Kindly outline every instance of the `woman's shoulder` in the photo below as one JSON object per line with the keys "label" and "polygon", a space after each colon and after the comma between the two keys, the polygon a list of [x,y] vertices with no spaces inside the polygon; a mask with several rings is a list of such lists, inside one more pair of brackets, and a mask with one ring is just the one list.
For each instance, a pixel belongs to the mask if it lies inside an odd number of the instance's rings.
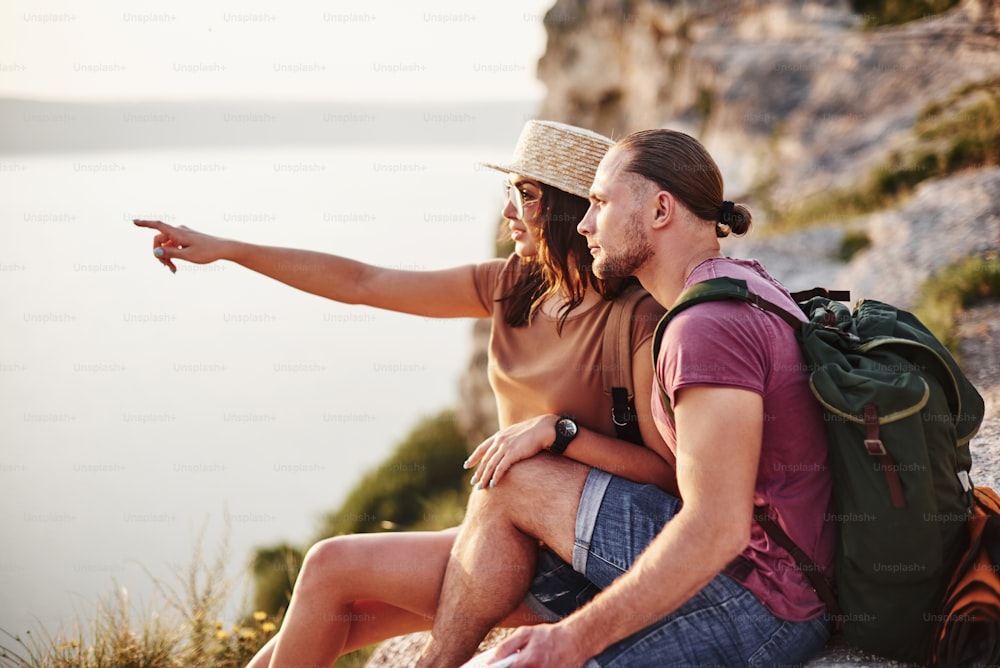
{"label": "woman's shoulder", "polygon": [[658,322],[666,312],[665,308],[655,300],[651,294],[640,285],[636,284],[626,288],[619,293],[613,301],[622,303],[627,310],[631,301],[631,315],[634,330],[636,324],[648,324],[650,329],[654,328]]}
{"label": "woman's shoulder", "polygon": [[[645,342],[651,338],[659,321],[667,311],[640,285],[636,284],[627,287],[622,290],[612,299],[606,301],[604,305],[604,312],[608,321],[608,326],[620,326],[625,324],[620,318],[627,319],[628,329],[621,328],[622,333],[629,331],[631,340],[632,349],[636,350]],[[616,317],[615,310],[620,309]]]}
{"label": "woman's shoulder", "polygon": [[511,254],[508,258],[497,258],[481,261],[475,265],[475,276],[480,289],[495,292],[497,287],[502,284],[507,284],[513,281],[520,272],[520,258],[515,254]]}
{"label": "woman's shoulder", "polygon": [[632,324],[633,342],[636,347],[652,337],[659,322],[666,313],[666,309],[647,292],[643,288],[638,288],[643,292],[632,314]]}

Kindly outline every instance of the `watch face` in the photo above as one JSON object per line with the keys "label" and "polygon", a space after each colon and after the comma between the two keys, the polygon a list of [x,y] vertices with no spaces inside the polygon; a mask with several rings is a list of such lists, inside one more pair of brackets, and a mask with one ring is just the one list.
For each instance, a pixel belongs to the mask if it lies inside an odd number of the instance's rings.
{"label": "watch face", "polygon": [[556,426],[561,435],[570,438],[574,437],[577,432],[577,425],[572,419],[564,418],[558,421]]}

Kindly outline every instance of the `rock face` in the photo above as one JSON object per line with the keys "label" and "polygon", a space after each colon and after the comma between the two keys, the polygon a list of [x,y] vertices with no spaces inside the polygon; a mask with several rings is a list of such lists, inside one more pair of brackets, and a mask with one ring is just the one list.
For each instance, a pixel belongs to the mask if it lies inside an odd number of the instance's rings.
{"label": "rock face", "polygon": [[[755,205],[764,183],[771,207],[781,207],[806,195],[857,184],[874,167],[906,151],[923,109],[973,82],[1000,81],[1000,0],[969,0],[942,14],[890,28],[868,29],[846,1],[752,0],[708,0],[696,3],[649,0],[558,0],[545,18],[549,44],[537,71],[549,90],[538,117],[587,126],[616,138],[646,127],[673,127],[698,136],[721,165],[730,199],[747,201],[766,231],[767,219]],[[897,206],[837,224],[779,236],[754,236],[725,242],[726,254],[758,258],[791,289],[825,286],[852,290],[852,295],[912,307],[921,283],[939,269],[961,259],[1000,252],[1000,168],[984,167],[925,182]],[[973,444],[973,481],[1000,489],[1000,302],[980,305],[962,315],[959,330],[962,363],[987,400],[986,420]],[[470,434],[480,438],[496,425],[482,358],[478,355],[471,362],[462,393]],[[369,666],[409,666],[426,636],[416,634],[385,643],[371,660]],[[897,665],[834,643],[808,665],[814,668]],[[848,260],[838,257],[846,229],[867,234],[871,245]],[[475,336],[485,346],[489,329],[478,327]]]}
{"label": "rock face", "polygon": [[[993,167],[965,172],[949,177],[920,184],[912,196],[900,207],[875,213],[852,220],[850,228],[826,227],[775,237],[755,238],[752,233],[744,238],[726,240],[723,251],[732,256],[758,258],[777,279],[793,290],[822,286],[850,290],[853,298],[868,298],[891,303],[905,309],[912,309],[922,283],[944,267],[970,257],[980,257],[1000,250],[1000,168]],[[872,244],[846,261],[838,258],[846,231],[864,231]]]}
{"label": "rock face", "polygon": [[655,0],[559,0],[545,18],[549,41],[537,73],[549,90],[539,116],[583,125],[617,138],[640,128],[670,126],[696,134],[720,163],[733,200],[764,181],[772,183],[777,204],[834,186],[847,185],[905,142],[921,108],[968,82],[988,80],[1000,74],[1000,52],[997,48],[998,4],[995,0],[967,1],[951,12],[891,28],[866,30],[845,1],[721,0],[693,3],[659,2]]}

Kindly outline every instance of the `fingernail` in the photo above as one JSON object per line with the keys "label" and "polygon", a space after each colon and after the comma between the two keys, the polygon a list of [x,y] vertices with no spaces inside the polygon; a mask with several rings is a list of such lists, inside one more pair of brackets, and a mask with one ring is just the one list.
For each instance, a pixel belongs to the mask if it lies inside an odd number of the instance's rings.
{"label": "fingernail", "polygon": [[481,483],[477,483],[475,488],[477,491],[482,490],[482,485]]}
{"label": "fingernail", "polygon": [[464,461],[462,465],[463,469],[468,469],[470,465],[469,462],[468,458],[467,460]]}
{"label": "fingernail", "polygon": [[491,488],[493,488],[495,485],[495,479],[491,479],[489,486]]}
{"label": "fingernail", "polygon": [[163,257],[164,253],[164,250],[160,247],[156,247],[153,252],[154,256],[159,257]]}
{"label": "fingernail", "polygon": [[473,476],[470,481],[470,485],[475,486],[477,482],[477,480],[475,476]]}

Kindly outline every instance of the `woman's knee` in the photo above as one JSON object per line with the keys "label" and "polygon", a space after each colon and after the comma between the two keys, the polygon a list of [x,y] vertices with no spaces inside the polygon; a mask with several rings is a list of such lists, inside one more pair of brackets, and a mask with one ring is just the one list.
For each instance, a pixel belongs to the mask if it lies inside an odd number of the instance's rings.
{"label": "woman's knee", "polygon": [[346,597],[379,598],[381,583],[404,583],[413,578],[423,578],[443,573],[453,543],[457,534],[457,527],[436,532],[356,534],[325,539],[313,545],[306,553],[296,586],[323,590],[328,593],[339,593]]}
{"label": "woman's knee", "polygon": [[364,563],[370,563],[370,556],[364,548],[363,542],[356,540],[357,536],[340,536],[322,540],[311,546],[306,553],[297,581],[309,586],[328,585],[339,580],[357,575],[358,570]]}

